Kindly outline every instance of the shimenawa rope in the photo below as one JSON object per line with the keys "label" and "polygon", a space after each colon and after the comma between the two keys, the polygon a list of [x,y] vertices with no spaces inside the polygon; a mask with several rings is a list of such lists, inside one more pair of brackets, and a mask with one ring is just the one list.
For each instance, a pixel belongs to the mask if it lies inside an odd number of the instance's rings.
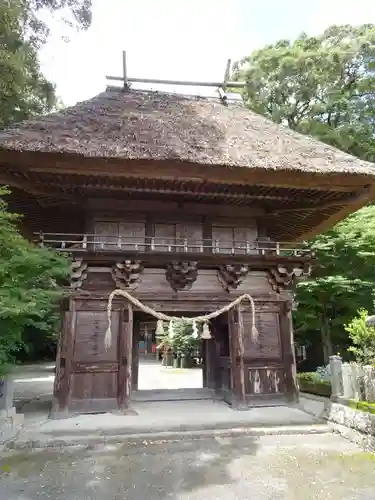
{"label": "shimenawa rope", "polygon": [[257,339],[259,335],[255,325],[255,306],[253,298],[248,294],[244,294],[234,300],[225,306],[211,313],[194,317],[184,317],[170,316],[160,312],[158,312],[141,302],[127,291],[120,289],[116,289],[110,293],[107,306],[107,313],[108,327],[104,338],[105,349],[110,348],[112,343],[111,320],[112,307],[114,296],[121,296],[125,298],[135,306],[144,312],[154,317],[158,320],[156,331],[157,335],[164,332],[163,322],[181,322],[181,321],[194,324],[199,323],[203,323],[203,338],[210,338],[208,323],[211,320],[239,305],[246,301],[250,302],[252,318],[252,331],[251,331],[253,340]]}

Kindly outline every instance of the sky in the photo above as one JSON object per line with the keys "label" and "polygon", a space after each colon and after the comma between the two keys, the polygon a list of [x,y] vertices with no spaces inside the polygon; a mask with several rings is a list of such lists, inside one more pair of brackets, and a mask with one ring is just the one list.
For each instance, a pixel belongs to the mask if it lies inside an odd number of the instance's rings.
{"label": "sky", "polygon": [[[122,76],[122,50],[127,51],[127,71],[129,77],[203,81],[221,81],[224,75],[227,59],[238,60],[264,45],[282,39],[293,39],[303,32],[314,35],[319,33],[332,24],[352,24],[375,23],[375,0],[200,0],[94,0],[92,25],[87,32],[74,32],[57,19],[48,19],[53,34],[40,54],[42,70],[47,77],[56,84],[58,95],[65,105],[72,105],[104,91],[108,83],[104,75]],[[69,43],[63,40],[64,35],[69,37]]]}

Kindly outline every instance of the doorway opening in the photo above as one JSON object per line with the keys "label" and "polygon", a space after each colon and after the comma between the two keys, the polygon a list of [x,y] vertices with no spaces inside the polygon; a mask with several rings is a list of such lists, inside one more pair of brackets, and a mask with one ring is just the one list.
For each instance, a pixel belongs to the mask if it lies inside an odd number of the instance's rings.
{"label": "doorway opening", "polygon": [[[199,336],[196,340],[192,336],[188,326],[186,331],[181,331],[182,325],[176,322],[174,335],[168,345],[163,338],[156,337],[157,321],[152,317],[143,313],[135,313],[134,317],[133,340],[133,353],[132,376],[133,399],[140,400],[157,399],[161,400],[180,399],[201,399],[203,395],[203,389],[208,386],[205,383],[207,367],[206,358],[206,344],[209,340],[202,340]],[[196,313],[186,313],[180,314],[185,317],[198,315]]]}
{"label": "doorway opening", "polygon": [[[220,395],[226,400],[226,393],[231,391],[231,371],[229,337],[227,315],[215,319],[210,322],[211,339],[203,340],[200,336],[194,340],[190,331],[185,332],[183,342],[175,338],[176,332],[170,345],[165,345],[162,339],[156,336],[157,321],[147,314],[136,312],[134,316],[133,339],[132,384],[132,399],[137,401],[203,399],[211,399]],[[181,312],[180,315],[185,317],[198,315],[198,313]]]}

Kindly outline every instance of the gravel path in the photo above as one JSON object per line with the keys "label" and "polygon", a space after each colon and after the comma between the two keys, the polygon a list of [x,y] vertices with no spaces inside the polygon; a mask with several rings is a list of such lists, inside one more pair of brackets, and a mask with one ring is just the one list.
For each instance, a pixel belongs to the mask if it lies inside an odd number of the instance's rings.
{"label": "gravel path", "polygon": [[10,500],[167,500],[261,500],[265,499],[280,500],[375,500],[375,456],[361,451],[356,446],[333,434],[320,435],[268,436],[257,438],[222,438],[180,441],[176,442],[143,442],[128,444],[99,446],[88,449],[47,450],[15,452],[0,457],[0,498]]}

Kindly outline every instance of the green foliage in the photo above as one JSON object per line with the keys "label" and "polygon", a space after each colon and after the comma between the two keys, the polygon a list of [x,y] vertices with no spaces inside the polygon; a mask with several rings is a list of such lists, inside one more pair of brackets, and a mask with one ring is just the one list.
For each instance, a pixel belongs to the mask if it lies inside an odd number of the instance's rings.
{"label": "green foliage", "polygon": [[305,373],[298,373],[297,378],[300,390],[307,393],[323,396],[330,397],[331,393],[331,385],[329,381],[323,379],[318,373],[314,372],[307,372]]}
{"label": "green foliage", "polygon": [[201,329],[201,325],[197,325],[197,327],[199,334],[198,338],[196,339],[192,336],[193,332],[193,328],[191,323],[182,321],[178,321],[173,323],[173,335],[172,339],[169,335],[168,327],[166,330],[161,340],[163,344],[171,348],[174,352],[178,352],[184,354],[190,354],[196,350],[200,348],[201,343],[200,336]]}
{"label": "green foliage", "polygon": [[364,364],[373,364],[375,361],[375,327],[366,325],[366,321],[368,316],[368,311],[365,309],[359,309],[358,314],[350,323],[344,326],[345,329],[348,333],[353,345],[348,348],[353,353],[357,361]]}
{"label": "green foliage", "polygon": [[[295,41],[283,40],[255,51],[248,57],[238,63],[234,77],[246,81],[245,100],[248,106],[255,111],[298,132],[311,135],[325,142],[366,160],[375,161],[375,26],[370,24],[354,27],[349,25],[329,27],[321,36],[311,37],[303,34]],[[341,351],[350,346],[350,339],[342,326],[354,317],[359,308],[373,308],[375,273],[375,207],[371,206],[361,210],[328,232],[316,238],[311,242],[317,256],[317,264],[310,279],[298,285],[297,298],[299,305],[295,320],[296,333],[299,341],[311,341],[313,336],[319,335],[322,340],[325,364],[337,345]]]}
{"label": "green foliage", "polygon": [[15,122],[21,121],[34,115],[50,111],[53,107],[55,101],[54,86],[43,77],[40,70],[35,47],[25,39],[23,21],[23,9],[21,4],[14,2],[11,9],[7,3],[0,5],[0,128],[4,128]]}
{"label": "green foliage", "polygon": [[91,0],[11,0],[0,3],[0,129],[38,114],[46,113],[54,109],[57,104],[54,85],[45,78],[41,72],[38,59],[38,49],[46,41],[48,34],[48,26],[37,17],[39,12],[45,8],[53,12],[70,12],[73,19],[72,24],[86,29],[91,21]]}
{"label": "green foliage", "polygon": [[370,403],[366,401],[361,401],[349,400],[348,405],[350,407],[357,410],[367,413],[375,414],[375,403]]}
{"label": "green foliage", "polygon": [[308,341],[314,334],[322,338],[326,365],[328,361],[328,357],[334,353],[335,348],[344,351],[351,345],[351,341],[342,325],[349,323],[361,307],[369,310],[373,307],[375,275],[375,206],[369,206],[360,210],[342,222],[326,233],[315,238],[311,243],[317,257],[317,263],[309,279],[300,283],[297,287],[296,297],[299,305],[295,315],[295,324],[296,336],[299,341]]}
{"label": "green foliage", "polygon": [[6,202],[3,197],[8,193],[3,187],[0,191],[0,367],[11,361],[15,351],[22,345],[22,335],[25,328],[33,327],[47,334],[56,329],[57,323],[59,317],[55,308],[58,300],[63,297],[63,289],[61,285],[67,278],[70,268],[69,259],[46,248],[37,247],[22,237],[16,226],[17,216],[8,212]]}
{"label": "green foliage", "polygon": [[375,160],[375,37],[375,26],[369,24],[356,27],[348,25],[330,27],[321,36],[311,37],[303,34],[295,41],[283,40],[255,51],[248,57],[238,63],[235,77],[246,80],[245,100],[251,109],[268,117],[278,123],[283,123],[294,130],[317,137],[323,141],[366,160]]}

